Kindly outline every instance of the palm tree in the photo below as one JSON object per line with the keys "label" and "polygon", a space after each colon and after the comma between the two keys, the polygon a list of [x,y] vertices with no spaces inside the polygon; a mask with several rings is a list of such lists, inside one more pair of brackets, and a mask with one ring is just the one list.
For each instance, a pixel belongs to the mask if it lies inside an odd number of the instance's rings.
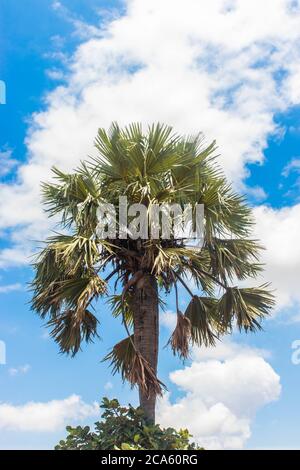
{"label": "palm tree", "polygon": [[[107,296],[114,316],[120,318],[126,330],[126,337],[114,346],[105,359],[109,360],[114,372],[120,372],[123,379],[138,387],[141,406],[150,422],[155,422],[155,405],[157,396],[161,394],[165,385],[157,377],[159,341],[159,306],[163,303],[162,294],[174,292],[176,300],[177,325],[169,340],[172,351],[184,360],[188,357],[191,345],[213,346],[220,337],[236,328],[247,332],[261,329],[261,319],[268,314],[275,301],[266,284],[256,288],[239,288],[233,283],[258,276],[262,268],[258,261],[260,248],[259,242],[250,238],[253,222],[250,209],[243,198],[234,192],[216,163],[215,142],[206,147],[202,136],[184,137],[174,134],[171,127],[159,124],[151,125],[144,135],[140,124],[132,124],[122,130],[115,122],[108,133],[100,128],[95,141],[97,156],[89,159],[70,175],[54,168],[55,182],[42,185],[43,198],[48,215],[57,218],[64,233],[55,234],[47,239],[34,264],[35,276],[32,285],[33,292],[32,307],[42,318],[47,318],[47,324],[51,329],[51,335],[59,345],[61,352],[74,355],[80,350],[82,341],[91,342],[97,335],[98,322],[93,306],[99,297]],[[97,212],[100,204],[109,203],[118,206],[119,195],[127,196],[128,204],[143,203],[150,214],[153,204],[171,203],[204,205],[204,238],[202,249],[174,237],[167,239],[100,238],[97,230],[98,222]],[[190,301],[184,313],[180,311],[178,301],[178,285],[187,291]],[[108,284],[114,278],[116,284],[113,293],[109,295]]]}

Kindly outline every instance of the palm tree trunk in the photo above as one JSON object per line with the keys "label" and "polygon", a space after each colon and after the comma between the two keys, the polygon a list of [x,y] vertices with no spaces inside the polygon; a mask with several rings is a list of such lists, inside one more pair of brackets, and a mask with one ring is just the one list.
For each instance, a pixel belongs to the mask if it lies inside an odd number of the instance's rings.
{"label": "palm tree trunk", "polygon": [[[134,341],[137,349],[148,362],[157,375],[158,352],[159,332],[159,321],[158,292],[157,283],[155,277],[149,275],[146,279],[144,286],[140,289],[136,287],[134,293],[133,305],[134,323]],[[155,412],[156,396],[154,392],[146,393],[139,387],[139,393],[140,405],[143,409],[147,420],[152,423],[155,423]]]}

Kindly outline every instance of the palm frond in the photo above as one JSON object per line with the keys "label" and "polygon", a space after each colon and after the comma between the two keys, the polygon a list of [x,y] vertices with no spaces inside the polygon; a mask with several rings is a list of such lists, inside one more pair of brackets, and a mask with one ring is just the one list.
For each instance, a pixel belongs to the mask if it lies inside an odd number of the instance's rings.
{"label": "palm frond", "polygon": [[245,238],[239,239],[227,239],[214,238],[205,246],[204,251],[208,251],[211,260],[212,274],[216,275],[223,281],[227,279],[232,280],[235,278],[242,280],[251,277],[256,277],[263,269],[262,265],[258,263],[259,253],[262,248],[257,241]]}
{"label": "palm frond", "polygon": [[199,346],[214,346],[217,336],[212,327],[213,317],[212,319],[211,313],[213,309],[215,301],[209,298],[194,296],[190,302],[186,310],[185,315],[190,321],[191,329],[191,341]]}
{"label": "palm frond", "polygon": [[55,317],[50,319],[47,323],[48,327],[52,328],[50,335],[58,344],[62,353],[72,354],[73,357],[80,349],[82,341],[91,342],[94,337],[98,336],[97,331],[97,327],[98,321],[92,313],[86,309],[73,310],[69,309]]}
{"label": "palm frond", "polygon": [[240,330],[253,331],[261,329],[261,320],[270,313],[270,311],[274,306],[274,296],[268,289],[268,283],[256,288],[228,288],[216,306],[221,323],[225,326],[231,326],[235,320]]}
{"label": "palm frond", "polygon": [[66,174],[54,167],[53,172],[59,184],[53,183],[42,183],[42,193],[43,201],[46,207],[46,211],[50,217],[61,213],[61,224],[66,227],[70,226],[74,223],[81,225],[89,226],[91,230],[95,229],[97,220],[96,215],[98,205],[101,199],[101,191],[99,181],[93,178],[84,164],[75,174]]}
{"label": "palm frond", "polygon": [[155,395],[161,395],[165,386],[157,377],[155,373],[149,364],[138,351],[134,348],[134,335],[128,337],[116,344],[111,351],[111,352],[106,355],[103,361],[109,361],[112,368],[113,374],[120,373],[124,382],[126,380],[133,386],[138,385],[147,394],[155,393]]}
{"label": "palm frond", "polygon": [[191,323],[188,317],[184,315],[179,311],[177,314],[177,323],[175,329],[172,334],[168,342],[170,345],[174,355],[178,354],[181,359],[187,359],[189,354],[189,342],[191,335]]}
{"label": "palm frond", "polygon": [[123,314],[127,325],[130,327],[133,325],[133,313],[131,304],[132,300],[131,292],[127,292],[122,302],[122,294],[116,294],[109,297],[108,302],[111,308],[112,315],[116,318],[120,317],[121,319]]}

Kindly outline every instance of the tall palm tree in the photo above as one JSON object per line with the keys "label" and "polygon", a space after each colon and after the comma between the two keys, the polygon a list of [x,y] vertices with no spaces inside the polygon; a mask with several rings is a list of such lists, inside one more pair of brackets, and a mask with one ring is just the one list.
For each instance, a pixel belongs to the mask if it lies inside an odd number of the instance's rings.
{"label": "tall palm tree", "polygon": [[[122,130],[114,123],[108,133],[100,128],[95,141],[97,156],[89,159],[70,175],[53,168],[56,182],[43,184],[43,198],[48,215],[57,217],[64,233],[55,234],[46,241],[35,262],[35,277],[32,284],[33,294],[32,307],[47,323],[62,352],[74,355],[79,351],[83,341],[92,341],[97,335],[98,322],[93,306],[99,297],[107,295],[114,317],[120,317],[126,331],[126,337],[114,346],[105,359],[110,360],[114,372],[120,372],[123,379],[138,387],[141,406],[150,422],[155,422],[155,403],[164,386],[157,376],[159,341],[159,307],[162,302],[162,293],[175,293],[178,323],[168,342],[172,351],[183,359],[188,358],[190,345],[213,346],[220,337],[236,328],[247,332],[261,329],[261,319],[268,314],[273,305],[273,297],[266,284],[256,288],[238,288],[235,284],[250,277],[255,278],[262,268],[258,261],[260,246],[257,241],[250,238],[253,222],[251,211],[242,197],[234,192],[216,163],[215,142],[205,147],[201,134],[193,137],[184,137],[174,134],[171,127],[158,124],[150,126],[144,135],[140,124],[132,124]],[[128,204],[143,203],[150,215],[153,204],[171,203],[204,205],[204,238],[202,249],[174,237],[166,239],[160,236],[155,239],[111,238],[100,238],[97,230],[99,204],[108,203],[118,206],[120,195],[127,196]],[[178,285],[187,291],[190,301],[185,312],[180,311],[178,303]],[[108,284],[110,280],[115,280],[115,290],[109,294]]]}

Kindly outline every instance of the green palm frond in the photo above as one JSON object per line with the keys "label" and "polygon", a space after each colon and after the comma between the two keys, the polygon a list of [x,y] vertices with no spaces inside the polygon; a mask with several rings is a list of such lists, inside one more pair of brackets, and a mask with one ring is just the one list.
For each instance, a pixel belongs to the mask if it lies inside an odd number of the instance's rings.
{"label": "green palm frond", "polygon": [[212,323],[213,325],[213,318],[212,314],[215,303],[213,299],[209,298],[194,296],[190,302],[186,310],[185,315],[189,319],[191,327],[191,341],[199,346],[214,346],[217,338],[217,334],[213,330]]}
{"label": "green palm frond", "polygon": [[47,326],[51,328],[51,336],[58,344],[62,353],[71,354],[74,356],[80,349],[83,341],[89,342],[93,340],[93,338],[98,336],[97,331],[97,327],[98,321],[92,313],[86,309],[78,309],[77,311],[69,309],[57,316],[51,319],[47,322]]}
{"label": "green palm frond", "polygon": [[124,316],[126,323],[129,327],[133,326],[133,314],[131,304],[132,298],[131,293],[127,292],[122,302],[122,294],[116,294],[109,297],[108,302],[111,308],[111,312],[114,317],[116,318]]}
{"label": "green palm frond", "polygon": [[197,196],[198,202],[204,205],[206,238],[210,240],[215,237],[228,237],[228,233],[237,237],[248,237],[251,232],[253,225],[253,217],[250,209],[247,205],[243,197],[235,193],[227,182],[224,177],[209,178],[200,189]]}
{"label": "green palm frond", "polygon": [[221,278],[224,282],[227,278],[232,281],[235,278],[242,280],[251,277],[256,277],[263,269],[262,265],[258,263],[259,257],[259,253],[262,248],[257,241],[245,238],[241,239],[225,239],[213,238],[206,246],[203,250],[207,250],[211,259],[212,273]]}
{"label": "green palm frond", "polygon": [[48,239],[49,245],[54,251],[56,255],[57,262],[62,264],[69,273],[73,273],[77,271],[79,267],[92,268],[101,260],[101,256],[99,244],[98,245],[95,237],[88,237],[80,235],[62,235],[58,234]]}
{"label": "green palm frond", "polygon": [[66,306],[71,309],[84,308],[89,305],[91,301],[106,293],[106,283],[96,274],[92,274],[91,276],[85,275],[79,278],[69,278],[53,282],[48,285],[41,284],[40,286],[34,285],[35,293],[33,300],[33,308],[44,318],[48,313],[52,316],[56,316],[59,310],[64,306]]}
{"label": "green palm frond", "polygon": [[75,221],[77,225],[84,224],[95,230],[96,217],[96,213],[98,205],[101,200],[101,192],[100,185],[97,179],[94,179],[87,169],[83,164],[76,174],[66,174],[54,167],[53,172],[55,177],[59,183],[42,183],[42,193],[43,201],[45,205],[46,211],[50,217],[61,213],[61,222],[63,226],[68,227]]}
{"label": "green palm frond", "polygon": [[268,289],[269,285],[265,284],[256,288],[228,288],[217,304],[216,307],[220,321],[225,327],[231,326],[235,320],[240,330],[253,331],[261,329],[261,320],[270,313],[270,311],[274,306],[274,296]]}
{"label": "green palm frond", "polygon": [[181,265],[178,266],[178,274],[182,274],[186,276],[190,275],[195,284],[197,288],[201,290],[208,295],[213,295],[215,288],[215,283],[211,277],[206,274],[211,268],[211,259],[210,255],[208,251],[202,248],[201,251],[195,252],[194,255],[182,261]]}

